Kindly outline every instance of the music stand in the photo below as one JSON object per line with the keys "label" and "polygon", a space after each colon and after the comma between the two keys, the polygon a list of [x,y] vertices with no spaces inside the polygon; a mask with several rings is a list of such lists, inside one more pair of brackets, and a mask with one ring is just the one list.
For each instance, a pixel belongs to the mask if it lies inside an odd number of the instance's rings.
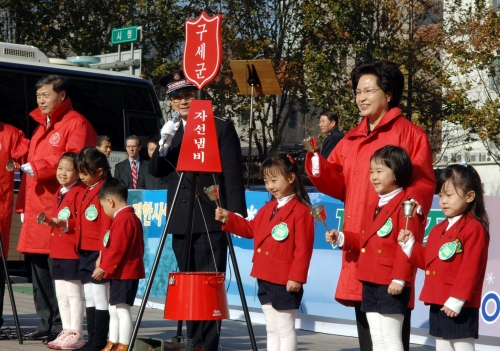
{"label": "music stand", "polygon": [[[234,78],[236,82],[241,95],[250,95],[251,102],[250,107],[249,132],[248,157],[247,166],[248,170],[247,179],[247,189],[250,190],[250,178],[251,156],[252,143],[253,125],[253,109],[254,95],[281,95],[282,91],[278,81],[271,60],[232,60],[230,63]],[[249,92],[248,86],[250,86],[250,90]]]}

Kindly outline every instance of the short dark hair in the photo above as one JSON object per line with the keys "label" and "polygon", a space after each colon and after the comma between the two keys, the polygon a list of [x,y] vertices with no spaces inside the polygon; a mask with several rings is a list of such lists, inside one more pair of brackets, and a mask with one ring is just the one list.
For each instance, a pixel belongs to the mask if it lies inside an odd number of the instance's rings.
{"label": "short dark hair", "polygon": [[404,75],[396,64],[390,61],[370,59],[361,62],[355,67],[351,73],[352,89],[355,94],[359,80],[361,76],[371,74],[377,77],[377,85],[386,93],[391,93],[391,98],[389,102],[389,108],[399,107],[404,87]]}
{"label": "short dark hair", "polygon": [[69,79],[66,77],[58,75],[48,75],[50,76],[41,77],[43,78],[39,79],[35,85],[35,87],[37,90],[46,85],[52,85],[54,91],[58,93],[62,91],[66,91],[68,94],[67,90],[69,82]]}
{"label": "short dark hair", "polygon": [[375,151],[370,160],[380,164],[384,164],[393,171],[396,179],[396,183],[399,187],[406,188],[410,184],[412,176],[413,168],[410,157],[406,150],[402,148],[392,145],[387,145]]}
{"label": "short dark hair", "polygon": [[96,146],[99,147],[101,146],[103,141],[108,141],[111,145],[112,143],[112,141],[110,136],[106,135],[98,135],[96,141]]}
{"label": "short dark hair", "polygon": [[159,145],[159,141],[158,138],[152,138],[148,140],[148,144],[151,143],[155,143],[153,144]]}
{"label": "short dark hair", "polygon": [[318,119],[320,119],[323,115],[327,117],[330,122],[334,121],[336,124],[337,127],[338,123],[338,119],[339,117],[337,113],[333,111],[328,110],[324,110],[318,115]]}
{"label": "short dark hair", "polygon": [[141,142],[139,137],[135,135],[132,135],[128,136],[125,140],[125,146],[126,148],[127,141],[130,140],[136,140],[138,143],[138,145],[141,145]]}
{"label": "short dark hair", "polygon": [[77,154],[73,152],[69,151],[71,152],[66,152],[60,157],[59,162],[63,159],[66,159],[72,162],[75,169],[75,170],[77,169],[76,165],[76,161],[75,161]]}
{"label": "short dark hair", "polygon": [[126,202],[128,198],[128,191],[127,187],[121,180],[111,177],[105,180],[102,184],[98,193],[98,200],[104,200],[108,196],[112,196],[118,199]]}

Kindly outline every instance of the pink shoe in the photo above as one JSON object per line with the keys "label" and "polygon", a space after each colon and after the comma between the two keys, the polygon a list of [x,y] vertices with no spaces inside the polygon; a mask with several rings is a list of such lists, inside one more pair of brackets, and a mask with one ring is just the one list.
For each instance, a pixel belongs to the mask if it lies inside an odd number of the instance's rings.
{"label": "pink shoe", "polygon": [[61,345],[60,349],[63,350],[70,350],[77,349],[85,345],[85,341],[82,333],[77,331],[69,331],[62,344]]}
{"label": "pink shoe", "polygon": [[56,339],[48,343],[47,346],[48,348],[53,349],[60,350],[61,348],[62,343],[63,343],[65,338],[69,332],[69,330],[65,329],[57,336],[57,338]]}

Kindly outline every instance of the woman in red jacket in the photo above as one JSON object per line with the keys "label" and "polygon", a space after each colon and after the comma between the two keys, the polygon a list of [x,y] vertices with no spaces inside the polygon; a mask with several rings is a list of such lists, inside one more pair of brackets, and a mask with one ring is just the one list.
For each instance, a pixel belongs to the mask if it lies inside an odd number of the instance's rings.
{"label": "woman in red jacket", "polygon": [[474,167],[458,165],[450,165],[442,172],[438,180],[439,198],[440,206],[447,219],[433,228],[430,233],[425,247],[416,241],[411,231],[402,231],[398,239],[410,262],[424,270],[426,275],[420,298],[425,304],[430,305],[429,327],[431,335],[436,337],[436,350],[474,351],[474,339],[478,339],[479,319],[479,309],[481,301],[483,283],[487,261],[489,240],[489,222],[485,207],[481,180]]}
{"label": "woman in red jacket", "polygon": [[[76,219],[77,199],[80,193],[86,188],[79,180],[75,164],[76,153],[68,152],[63,154],[57,166],[56,177],[60,186],[54,198],[51,226],[52,230],[50,246],[50,256],[52,260],[52,273],[63,329],[56,339],[46,344],[51,349],[77,349],[85,344],[82,333],[83,309],[82,287],[79,276],[79,262],[74,227],[68,225],[68,221]],[[64,226],[56,226],[62,221],[66,222]]]}
{"label": "woman in red jacket", "polygon": [[267,351],[292,351],[297,349],[297,339],[295,331],[295,319],[303,294],[303,286],[306,282],[314,241],[314,221],[310,213],[310,201],[301,180],[299,171],[292,157],[287,154],[278,154],[264,161],[261,168],[261,173],[267,189],[272,195],[272,199],[260,210],[253,220],[246,220],[240,216],[221,208],[217,208],[215,218],[223,223],[223,230],[254,240],[255,251],[251,276],[257,278],[258,286],[258,296],[261,303],[266,321],[267,339]]}
{"label": "woman in red jacket", "polygon": [[[399,106],[404,87],[404,76],[397,66],[390,61],[370,60],[359,64],[351,73],[352,86],[356,103],[363,118],[359,125],[347,133],[334,149],[327,160],[318,154],[308,153],[306,157],[306,170],[311,181],[319,191],[344,202],[344,225],[342,230],[361,233],[367,205],[377,200],[378,196],[369,182],[370,158],[376,150],[387,145],[394,145],[405,149],[409,153],[413,168],[413,175],[410,183],[406,189],[406,195],[417,202],[420,207],[415,219],[425,224],[426,216],[430,209],[435,188],[435,180],[432,162],[432,152],[426,132],[402,116]],[[359,253],[351,251],[343,251],[342,267],[335,295],[337,301],[347,306],[354,306],[355,310],[361,351],[367,351],[373,349],[365,314],[360,310],[362,295],[362,284],[356,277],[356,270]],[[410,320],[411,309],[408,309],[403,328],[403,343],[405,351],[409,350]]]}
{"label": "woman in red jacket", "polygon": [[[364,228],[360,233],[331,231],[326,233],[326,240],[330,243],[335,243],[345,251],[361,252],[358,262],[357,277],[362,283],[363,287],[361,309],[366,314],[370,329],[374,351],[402,351],[402,325],[404,316],[409,305],[413,306],[413,296],[412,291],[414,283],[416,269],[407,261],[407,257],[400,249],[397,241],[399,230],[405,227],[406,221],[401,204],[407,197],[405,190],[411,179],[412,173],[412,165],[408,154],[404,149],[390,145],[377,150],[371,158],[370,180],[380,198],[368,206],[364,222]],[[423,241],[424,228],[419,221],[409,221],[410,228],[420,243]]]}

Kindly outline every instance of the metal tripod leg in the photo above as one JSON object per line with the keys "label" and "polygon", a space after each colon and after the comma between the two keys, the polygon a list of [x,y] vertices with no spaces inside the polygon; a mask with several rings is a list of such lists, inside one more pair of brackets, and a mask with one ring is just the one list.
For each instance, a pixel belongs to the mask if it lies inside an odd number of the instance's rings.
{"label": "metal tripod leg", "polygon": [[185,175],[182,171],[173,201],[171,205],[169,213],[165,227],[161,236],[157,253],[151,269],[151,271],[145,290],[134,328],[129,343],[129,349],[132,350],[135,342],[140,325],[152,286],[155,274],[158,267],[162,252],[170,226],[172,219],[172,214],[177,202],[180,190]]}
{"label": "metal tripod leg", "polygon": [[[181,270],[181,264],[179,267],[181,271],[187,271],[189,267],[189,259],[192,240],[192,230],[194,214],[194,206],[195,198],[197,190],[197,186],[198,172],[194,172],[191,187],[192,190],[190,196],[189,210],[188,221],[188,226],[186,230],[186,239],[183,245],[183,250],[185,247],[183,267],[185,268]],[[181,342],[182,338],[182,332],[183,320],[178,320],[176,335],[172,338],[172,342]],[[185,350],[190,350],[191,346],[192,340],[188,338],[185,345],[190,345],[185,347]]]}
{"label": "metal tripod leg", "polygon": [[9,293],[12,309],[18,337],[19,344],[23,344],[23,338],[21,333],[19,320],[18,317],[17,310],[16,306],[9,274],[8,272],[3,243],[1,239],[1,232],[0,235],[0,252],[2,256],[2,263],[3,263],[5,279],[6,279]]}
{"label": "metal tripod leg", "polygon": [[[226,232],[226,236],[230,254],[231,260],[235,274],[237,284],[244,314],[247,327],[253,351],[257,351],[258,350],[253,329],[246,299],[240,274],[232,240],[230,233]],[[214,184],[217,184],[217,178],[213,174]],[[221,206],[224,206],[221,199],[220,198]]]}

